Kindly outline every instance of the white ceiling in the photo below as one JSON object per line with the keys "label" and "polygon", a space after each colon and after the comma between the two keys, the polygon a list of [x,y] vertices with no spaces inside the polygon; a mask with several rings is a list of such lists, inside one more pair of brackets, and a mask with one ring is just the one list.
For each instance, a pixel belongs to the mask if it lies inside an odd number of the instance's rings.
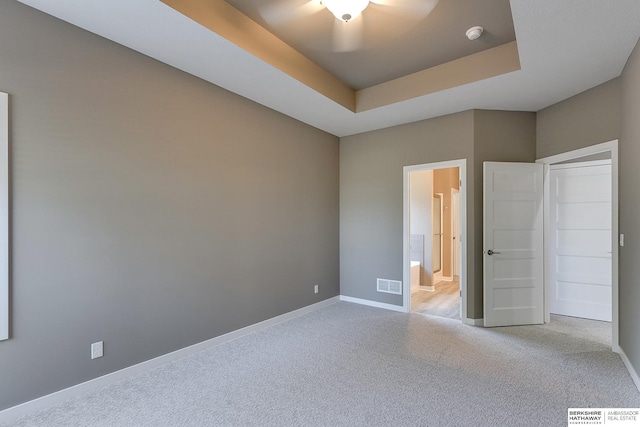
{"label": "white ceiling", "polygon": [[471,109],[484,109],[536,111],[619,76],[640,35],[640,0],[510,0],[522,70],[356,114],[341,106],[184,16],[157,0],[18,0],[23,3],[128,47],[337,136],[345,136]]}

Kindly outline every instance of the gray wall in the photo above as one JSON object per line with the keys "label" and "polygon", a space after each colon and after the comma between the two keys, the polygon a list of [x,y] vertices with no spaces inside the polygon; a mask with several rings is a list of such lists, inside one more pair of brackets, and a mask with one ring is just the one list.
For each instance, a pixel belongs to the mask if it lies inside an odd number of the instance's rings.
{"label": "gray wall", "polygon": [[625,246],[620,248],[619,271],[619,340],[620,346],[631,362],[636,372],[640,372],[640,342],[637,331],[640,323],[640,288],[639,284],[640,270],[638,263],[640,256],[640,194],[636,188],[640,179],[640,121],[640,44],[636,46],[620,78],[613,80],[538,112],[538,134],[537,157],[541,158],[612,140],[619,139],[619,222],[620,232],[625,234]]}
{"label": "gray wall", "polygon": [[508,162],[535,162],[536,124],[536,114],[527,112],[516,112],[476,110],[474,124],[474,155],[475,171],[473,175],[474,195],[474,214],[469,217],[474,219],[475,227],[474,239],[471,243],[475,249],[473,252],[476,259],[474,274],[470,275],[470,283],[468,297],[468,305],[473,304],[474,318],[483,318],[483,166],[483,162],[487,161]]}
{"label": "gray wall", "polygon": [[468,318],[482,318],[482,161],[535,161],[535,113],[488,111],[476,110],[348,137],[341,139],[340,164],[340,204],[341,294],[401,306],[403,297],[376,292],[376,277],[402,280],[402,219],[403,166],[467,158],[467,176],[470,184],[467,190],[468,224],[466,241],[468,250],[467,255],[468,287]]}
{"label": "gray wall", "polygon": [[[12,339],[0,343],[0,409],[2,409],[339,294],[339,143],[338,139],[127,49],[12,1],[1,1],[0,6],[0,90],[10,93],[12,166]],[[90,342],[105,341],[105,357],[91,361],[89,357]],[[313,295],[313,284],[320,285],[320,294]]]}
{"label": "gray wall", "polygon": [[620,134],[621,100],[621,88],[620,79],[616,78],[596,87],[581,93],[561,102],[539,111],[537,115],[537,127],[536,158],[542,158],[609,141],[618,139]]}
{"label": "gray wall", "polygon": [[619,305],[620,345],[634,367],[636,373],[640,373],[640,341],[638,330],[640,323],[640,267],[638,261],[640,257],[640,192],[637,187],[640,179],[640,41],[636,46],[622,74],[622,122],[619,146],[620,163],[619,168],[620,232],[625,234],[625,246],[620,248],[619,291],[620,307]]}
{"label": "gray wall", "polygon": [[[471,159],[473,155],[473,111],[465,112],[395,127],[342,138],[340,146],[340,272],[341,294],[389,304],[402,305],[402,296],[380,293],[376,292],[376,278],[402,280],[403,248],[403,166],[461,159]],[[472,173],[473,163],[468,160],[468,167]]]}

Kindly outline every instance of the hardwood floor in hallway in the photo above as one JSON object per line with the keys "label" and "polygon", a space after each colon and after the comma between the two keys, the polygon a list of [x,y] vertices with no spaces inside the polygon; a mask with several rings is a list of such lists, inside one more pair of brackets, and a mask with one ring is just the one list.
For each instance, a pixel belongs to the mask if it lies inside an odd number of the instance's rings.
{"label": "hardwood floor in hallway", "polygon": [[441,281],[434,285],[435,291],[415,290],[411,295],[411,311],[426,314],[455,319],[460,319],[459,310],[459,280],[456,276],[453,281]]}

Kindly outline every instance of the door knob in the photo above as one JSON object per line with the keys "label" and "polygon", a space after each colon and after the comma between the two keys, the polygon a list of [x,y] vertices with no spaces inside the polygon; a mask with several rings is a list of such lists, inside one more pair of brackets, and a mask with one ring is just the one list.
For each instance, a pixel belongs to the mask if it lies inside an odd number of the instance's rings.
{"label": "door knob", "polygon": [[490,250],[487,251],[488,256],[489,255],[499,254],[502,252],[497,252],[490,249]]}

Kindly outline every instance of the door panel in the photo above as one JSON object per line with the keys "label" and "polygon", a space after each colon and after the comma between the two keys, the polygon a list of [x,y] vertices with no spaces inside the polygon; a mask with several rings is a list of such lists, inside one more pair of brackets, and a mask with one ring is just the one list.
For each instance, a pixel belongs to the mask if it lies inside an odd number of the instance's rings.
{"label": "door panel", "polygon": [[452,190],[452,246],[453,252],[452,261],[453,267],[452,276],[460,276],[460,227],[459,223],[460,219],[459,210],[459,190]]}
{"label": "door panel", "polygon": [[484,320],[485,326],[500,326],[544,323],[543,293],[543,216],[542,209],[543,183],[542,164],[484,162],[484,169]]}
{"label": "door panel", "polygon": [[549,301],[551,313],[607,321],[611,321],[612,316],[611,277],[612,267],[611,250],[611,165],[599,163],[563,165],[552,167],[550,171],[550,205],[549,209],[552,229],[549,259],[550,296]]}

